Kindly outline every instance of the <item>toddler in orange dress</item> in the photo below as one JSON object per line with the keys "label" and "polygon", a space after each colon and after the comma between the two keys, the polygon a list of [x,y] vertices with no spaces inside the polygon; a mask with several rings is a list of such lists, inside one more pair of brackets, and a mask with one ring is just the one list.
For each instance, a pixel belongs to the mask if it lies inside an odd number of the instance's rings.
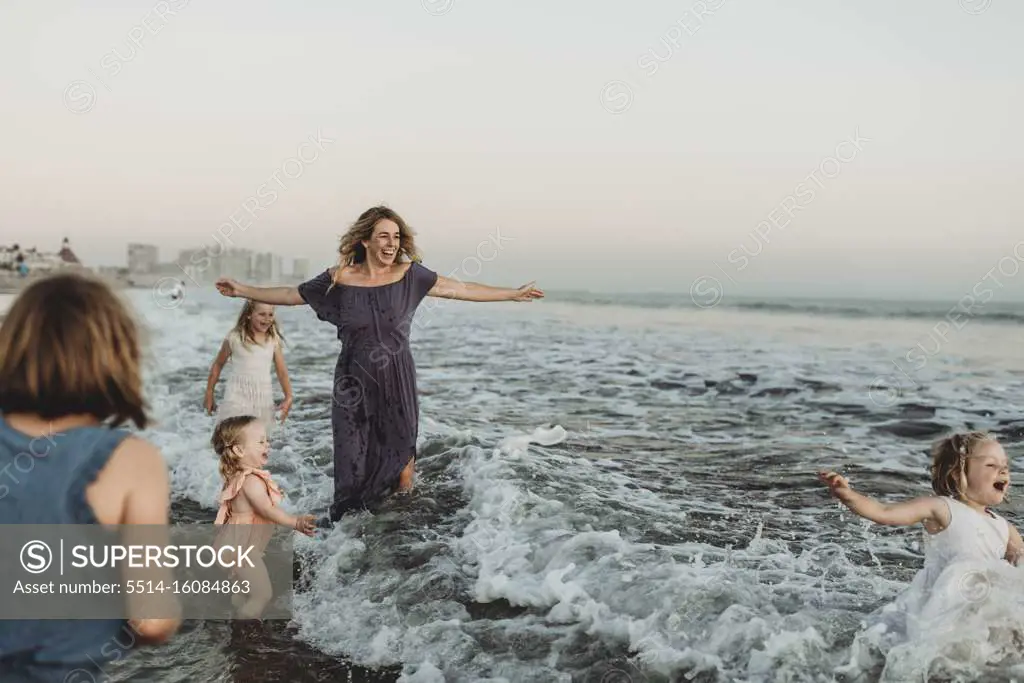
{"label": "toddler in orange dress", "polygon": [[314,517],[310,515],[291,516],[278,506],[284,495],[266,470],[261,469],[268,461],[269,444],[265,427],[259,418],[249,415],[226,418],[217,425],[211,442],[220,459],[220,471],[224,484],[220,498],[220,506],[215,524],[225,526],[217,538],[217,546],[253,547],[248,556],[255,567],[242,566],[233,569],[234,578],[248,583],[248,592],[239,594],[238,619],[258,619],[272,598],[271,582],[262,556],[277,524],[288,527],[312,537],[315,530]]}

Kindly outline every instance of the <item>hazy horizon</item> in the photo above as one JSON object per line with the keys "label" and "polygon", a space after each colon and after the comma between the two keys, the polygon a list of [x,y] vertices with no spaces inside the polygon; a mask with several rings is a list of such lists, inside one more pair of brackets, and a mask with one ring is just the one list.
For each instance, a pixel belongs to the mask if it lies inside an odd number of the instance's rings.
{"label": "hazy horizon", "polygon": [[848,4],[835,0],[747,3],[725,0],[680,3],[526,2],[504,6],[440,0],[357,6],[118,1],[97,9],[60,0],[0,8],[0,52],[6,59],[0,120],[5,156],[0,241],[56,250],[65,235],[89,265],[124,265],[127,242],[155,243],[168,262],[183,248],[214,246],[216,230],[234,217],[233,246],[309,259],[313,273],[334,261],[339,234],[369,205],[388,203],[415,228],[425,264],[443,274],[510,287],[534,279],[547,290],[662,292],[687,295],[696,278],[715,278],[731,296],[957,301],[993,272],[1000,283],[994,302],[1024,299],[1024,235],[1015,190],[1023,179],[1024,144],[1015,124],[1022,107],[1024,6],[997,0]]}

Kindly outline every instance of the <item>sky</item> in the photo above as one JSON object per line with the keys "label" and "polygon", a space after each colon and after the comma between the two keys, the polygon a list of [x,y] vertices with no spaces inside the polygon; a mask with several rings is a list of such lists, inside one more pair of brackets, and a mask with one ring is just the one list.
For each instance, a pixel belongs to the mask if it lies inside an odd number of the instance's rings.
{"label": "sky", "polygon": [[712,278],[738,295],[959,299],[996,267],[1001,299],[1024,299],[1023,188],[1024,5],[1010,0],[773,0],[488,2],[461,0],[246,2],[41,0],[0,5],[0,240],[56,249],[65,235],[87,264],[124,265],[127,242],[155,243],[168,261],[183,247],[215,247],[219,230],[234,246],[310,259],[314,270],[333,263],[339,237],[368,206],[387,203],[414,227],[425,264],[445,275],[509,287],[535,279],[544,289],[689,293],[696,280]]}

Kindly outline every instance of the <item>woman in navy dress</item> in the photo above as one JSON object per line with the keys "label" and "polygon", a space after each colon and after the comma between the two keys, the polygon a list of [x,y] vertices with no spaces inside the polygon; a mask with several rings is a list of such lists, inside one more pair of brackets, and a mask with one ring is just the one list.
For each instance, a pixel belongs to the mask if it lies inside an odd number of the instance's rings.
{"label": "woman in navy dress", "polygon": [[543,297],[543,292],[530,283],[519,288],[500,288],[446,278],[420,264],[413,232],[397,213],[387,207],[375,207],[365,211],[340,240],[340,266],[329,269],[297,287],[256,287],[221,278],[216,285],[222,294],[274,305],[309,305],[320,319],[335,326],[342,348],[335,370],[332,412],[335,492],[329,516],[335,522],[348,510],[362,509],[396,490],[411,491],[418,430],[418,402],[415,367],[408,341],[413,315],[426,295],[477,302],[528,301]]}

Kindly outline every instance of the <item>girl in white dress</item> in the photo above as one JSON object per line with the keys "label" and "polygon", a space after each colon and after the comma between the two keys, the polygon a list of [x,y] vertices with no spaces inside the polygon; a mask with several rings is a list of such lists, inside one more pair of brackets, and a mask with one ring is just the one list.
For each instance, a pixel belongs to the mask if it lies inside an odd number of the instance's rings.
{"label": "girl in white dress", "polygon": [[[275,425],[271,368],[274,367],[285,397],[279,408],[283,425],[292,404],[292,391],[281,347],[283,339],[274,317],[274,306],[246,301],[234,328],[224,340],[210,370],[204,403],[207,414],[217,413],[217,423],[228,417],[251,415],[260,418],[269,434]],[[214,390],[222,369],[230,360],[230,372],[222,404],[218,407],[214,400]]]}
{"label": "girl in white dress", "polygon": [[818,473],[821,480],[829,486],[831,493],[856,514],[874,522],[894,526],[924,525],[925,564],[907,590],[876,616],[875,623],[854,642],[852,661],[845,672],[863,671],[872,648],[888,656],[881,680],[898,680],[912,674],[906,667],[927,670],[935,657],[952,657],[960,645],[974,641],[956,656],[980,664],[998,654],[997,630],[1016,633],[1009,642],[1019,638],[1024,622],[1020,614],[1023,575],[1015,567],[1024,552],[1024,542],[1016,528],[989,508],[1003,502],[1010,484],[1009,463],[1004,449],[994,438],[980,431],[946,437],[933,446],[931,472],[933,495],[887,505],[854,491],[845,478],[834,472]]}

